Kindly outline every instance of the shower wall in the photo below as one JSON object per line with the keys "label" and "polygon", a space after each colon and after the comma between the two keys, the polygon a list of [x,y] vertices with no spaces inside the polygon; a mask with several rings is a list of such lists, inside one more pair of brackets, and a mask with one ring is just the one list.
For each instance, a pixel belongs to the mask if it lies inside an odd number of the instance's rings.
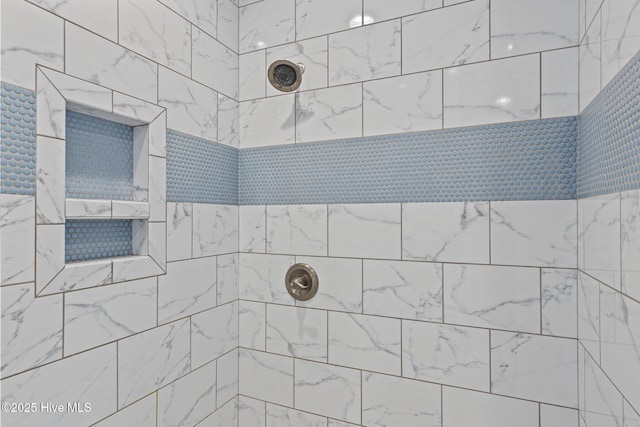
{"label": "shower wall", "polygon": [[637,165],[640,158],[640,130],[638,126],[640,90],[640,55],[640,1],[606,1],[586,2],[581,12],[580,79],[580,101],[581,113],[579,129],[578,174],[578,215],[579,231],[578,264],[579,269],[578,314],[580,411],[583,426],[640,426],[640,397],[638,385],[640,381],[640,236],[640,172]]}
{"label": "shower wall", "polygon": [[[159,426],[228,426],[237,424],[238,341],[237,286],[238,6],[231,0],[200,2],[176,0],[104,0],[96,1],[2,0],[2,192],[0,200],[2,331],[2,403],[36,404],[31,413],[5,412],[3,404],[2,426],[87,426]],[[42,163],[50,158],[34,158],[46,124],[41,108],[42,86],[36,88],[36,64],[59,82],[75,82],[61,92],[94,101],[108,88],[116,91],[106,104],[130,116],[163,109],[159,119],[167,123],[166,152],[155,153],[154,162],[164,167],[157,183],[165,194],[164,166],[166,161],[166,196],[156,220],[167,237],[166,274],[79,290],[86,281],[96,281],[89,273],[77,275],[64,292],[37,292],[35,283],[45,273],[46,261],[63,255],[57,247],[46,244],[35,246],[36,198],[46,197],[39,186],[49,178],[40,171]],[[54,172],[54,178],[64,174],[64,161]],[[67,80],[65,74],[82,80]],[[106,188],[109,182],[96,182]]]}

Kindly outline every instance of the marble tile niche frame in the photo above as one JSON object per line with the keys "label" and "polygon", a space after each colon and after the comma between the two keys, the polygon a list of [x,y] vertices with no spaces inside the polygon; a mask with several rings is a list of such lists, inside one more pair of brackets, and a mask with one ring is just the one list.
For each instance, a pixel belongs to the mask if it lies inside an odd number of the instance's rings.
{"label": "marble tile niche frame", "polygon": [[[36,295],[48,295],[166,274],[166,109],[142,100],[70,76],[38,65],[36,72],[37,179],[36,210]],[[76,200],[65,200],[65,145],[66,109],[129,125],[134,127],[133,142],[134,167],[133,174],[133,196],[131,202],[107,201],[111,211],[130,212],[143,205],[144,214],[107,216],[132,219],[132,256],[93,260],[83,262],[65,263],[65,223],[67,218],[104,218],[104,214],[95,216],[91,212],[77,212],[84,205]],[[73,212],[66,212],[70,205],[74,206]]]}

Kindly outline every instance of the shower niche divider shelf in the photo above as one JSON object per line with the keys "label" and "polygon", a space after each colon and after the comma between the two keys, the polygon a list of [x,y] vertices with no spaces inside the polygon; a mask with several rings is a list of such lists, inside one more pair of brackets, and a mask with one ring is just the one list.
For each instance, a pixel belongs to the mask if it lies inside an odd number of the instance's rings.
{"label": "shower niche divider shelf", "polygon": [[[159,106],[38,65],[36,80],[36,125],[37,133],[36,156],[36,295],[47,295],[166,274],[166,110]],[[67,111],[126,125],[132,127],[132,170],[130,200],[66,197],[66,148]],[[67,221],[90,220],[94,225],[100,221],[131,220],[131,255],[71,262],[65,262],[65,228]]]}

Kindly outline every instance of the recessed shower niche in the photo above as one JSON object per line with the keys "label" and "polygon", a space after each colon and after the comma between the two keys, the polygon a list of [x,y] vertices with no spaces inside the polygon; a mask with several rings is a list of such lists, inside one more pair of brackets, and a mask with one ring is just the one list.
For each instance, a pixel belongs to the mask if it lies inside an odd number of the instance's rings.
{"label": "recessed shower niche", "polygon": [[55,71],[39,67],[37,73],[36,110],[37,114],[36,263],[36,292],[41,295],[56,293],[165,274],[166,268],[166,111],[161,107]]}

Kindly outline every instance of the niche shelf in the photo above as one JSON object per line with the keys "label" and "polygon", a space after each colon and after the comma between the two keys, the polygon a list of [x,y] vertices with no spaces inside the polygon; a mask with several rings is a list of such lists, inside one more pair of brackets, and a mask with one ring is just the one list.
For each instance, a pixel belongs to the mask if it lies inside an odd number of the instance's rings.
{"label": "niche shelf", "polygon": [[45,295],[166,274],[166,111],[157,105],[39,66],[37,70],[36,121],[37,132],[36,265],[36,294]]}

